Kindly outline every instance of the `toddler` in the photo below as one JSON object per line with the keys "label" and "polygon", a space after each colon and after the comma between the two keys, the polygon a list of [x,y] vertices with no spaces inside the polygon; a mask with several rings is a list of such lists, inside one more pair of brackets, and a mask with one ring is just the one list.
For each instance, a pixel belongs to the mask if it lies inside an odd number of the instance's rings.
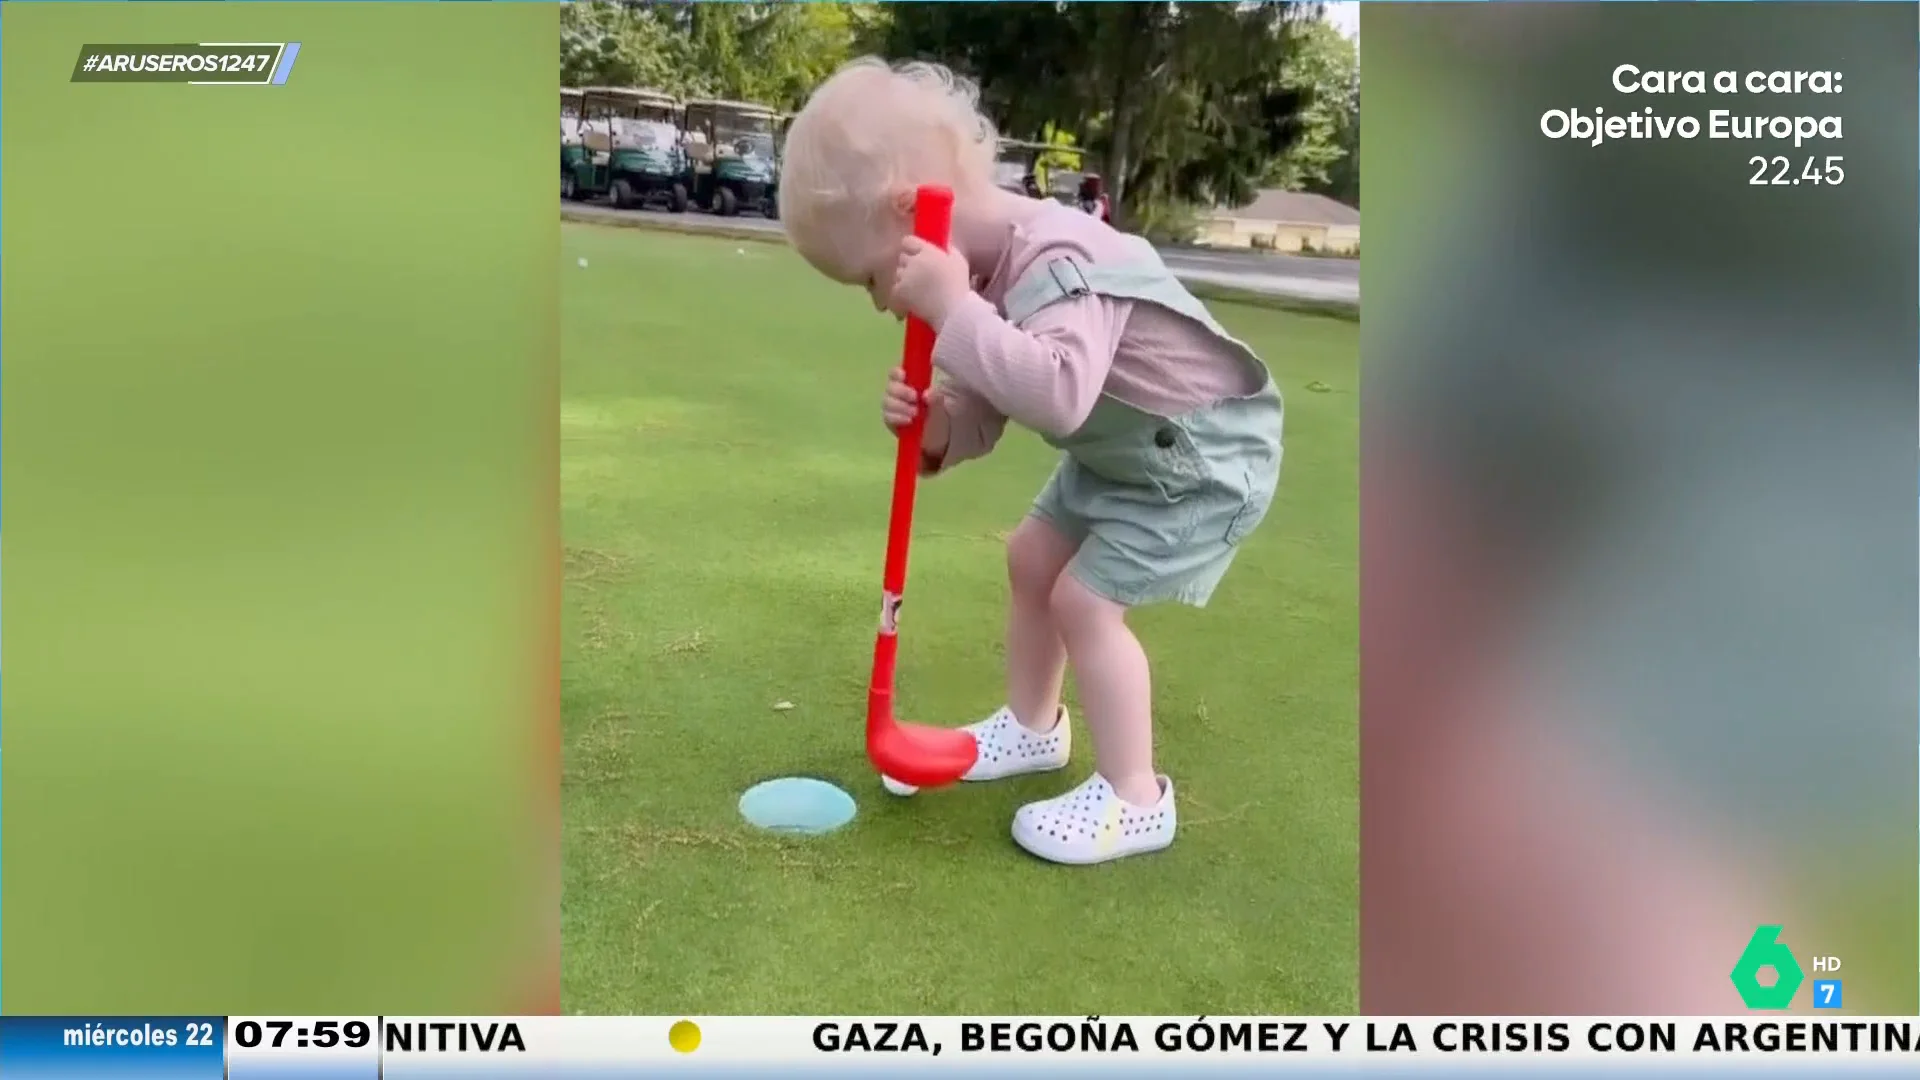
{"label": "toddler", "polygon": [[[1174,279],[1150,245],[1071,207],[1004,191],[993,183],[997,139],[971,85],[938,66],[866,60],[849,65],[820,86],[790,125],[778,210],[793,245],[810,265],[833,280],[867,289],[877,310],[921,317],[937,331],[935,388],[920,400],[896,368],[882,398],[885,423],[896,431],[925,409],[924,476],[990,452],[1010,419],[1063,451],[1060,463],[1006,544],[1011,598],[1006,633],[1006,701],[989,718],[969,726],[980,752],[965,781],[983,781],[1060,769],[1069,761],[1070,725],[1061,701],[1064,670],[1071,663],[1095,752],[1096,774],[1064,795],[1023,806],[1011,824],[1014,841],[1036,856],[1065,864],[1089,864],[1167,848],[1176,831],[1174,787],[1154,765],[1149,663],[1126,618],[1133,607],[1168,600],[1203,606],[1272,500],[1281,464],[1282,401],[1263,364]],[[913,193],[920,184],[946,184],[955,194],[949,252],[911,236]]]}

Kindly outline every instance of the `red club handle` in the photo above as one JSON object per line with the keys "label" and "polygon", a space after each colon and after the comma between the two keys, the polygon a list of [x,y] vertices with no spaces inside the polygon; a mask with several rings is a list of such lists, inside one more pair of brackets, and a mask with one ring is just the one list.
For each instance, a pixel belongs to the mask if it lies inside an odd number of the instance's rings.
{"label": "red club handle", "polygon": [[[949,244],[953,195],[949,188],[929,185],[918,188],[914,205],[914,235],[945,249]],[[908,319],[903,354],[903,363],[908,384],[918,391],[925,391],[930,387],[932,372],[931,358],[936,336],[932,327],[916,316]],[[917,439],[921,425],[917,422],[907,430]]]}
{"label": "red club handle", "polygon": [[[925,418],[925,408],[899,435],[883,578],[884,604],[881,639],[876,650],[873,689],[891,691],[894,679],[894,618],[905,584],[915,498],[921,460]],[[928,185],[917,189],[914,207],[914,234],[945,249],[949,241],[954,193],[946,187]],[[908,317],[902,363],[907,384],[923,394],[932,382],[932,355],[936,335],[932,327],[917,317]]]}

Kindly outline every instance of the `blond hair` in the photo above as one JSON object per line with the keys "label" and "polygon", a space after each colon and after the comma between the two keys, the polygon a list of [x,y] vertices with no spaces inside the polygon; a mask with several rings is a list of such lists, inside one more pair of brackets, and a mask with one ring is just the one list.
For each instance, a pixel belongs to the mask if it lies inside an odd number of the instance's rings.
{"label": "blond hair", "polygon": [[779,194],[779,212],[790,238],[803,255],[823,269],[836,265],[841,229],[872,227],[898,193],[923,184],[945,184],[960,193],[991,185],[999,145],[994,125],[980,110],[978,85],[938,64],[915,62],[891,64],[873,56],[850,62],[817,87],[788,129]]}

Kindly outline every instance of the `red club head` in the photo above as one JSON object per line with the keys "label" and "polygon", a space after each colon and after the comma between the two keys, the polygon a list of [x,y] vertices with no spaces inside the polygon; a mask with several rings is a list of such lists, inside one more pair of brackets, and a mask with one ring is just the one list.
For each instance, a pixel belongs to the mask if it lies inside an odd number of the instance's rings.
{"label": "red club head", "polygon": [[976,741],[968,731],[934,727],[889,719],[881,724],[869,724],[867,743],[868,756],[880,774],[899,782],[922,788],[945,786],[959,781],[974,765],[978,752]]}

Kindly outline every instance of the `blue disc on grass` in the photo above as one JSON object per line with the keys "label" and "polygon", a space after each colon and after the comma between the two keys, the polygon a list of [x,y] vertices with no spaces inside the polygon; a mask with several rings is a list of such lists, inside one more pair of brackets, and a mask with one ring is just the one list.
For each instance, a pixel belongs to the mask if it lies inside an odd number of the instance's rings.
{"label": "blue disc on grass", "polygon": [[817,779],[801,777],[787,777],[764,781],[747,790],[740,798],[739,809],[743,817],[753,825],[773,831],[813,835],[829,832],[845,825],[855,817],[856,807],[851,795],[836,785]]}

